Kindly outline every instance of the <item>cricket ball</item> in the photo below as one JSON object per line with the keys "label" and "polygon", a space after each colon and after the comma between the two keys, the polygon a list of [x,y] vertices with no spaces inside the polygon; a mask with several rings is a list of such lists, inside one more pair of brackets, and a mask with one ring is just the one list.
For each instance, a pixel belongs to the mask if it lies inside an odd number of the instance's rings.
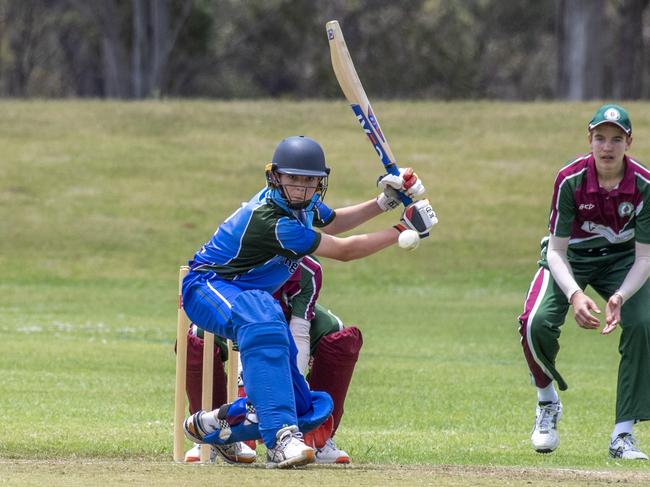
{"label": "cricket ball", "polygon": [[402,248],[408,250],[414,250],[419,246],[420,240],[419,234],[413,230],[407,229],[400,233],[398,240],[398,245]]}

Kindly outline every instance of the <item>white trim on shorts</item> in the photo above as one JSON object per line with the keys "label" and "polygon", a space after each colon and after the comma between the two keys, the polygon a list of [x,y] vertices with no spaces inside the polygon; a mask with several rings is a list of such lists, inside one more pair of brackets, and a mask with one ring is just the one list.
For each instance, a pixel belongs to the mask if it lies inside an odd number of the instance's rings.
{"label": "white trim on shorts", "polygon": [[536,312],[542,302],[549,284],[551,275],[549,270],[541,267],[531,283],[531,292],[532,290],[532,286],[537,279],[539,272],[543,272],[543,279],[538,296],[529,314],[526,324],[526,339],[528,347],[535,362],[549,378],[553,378],[553,376],[545,366],[539,359],[534,348],[531,337],[531,325]]}

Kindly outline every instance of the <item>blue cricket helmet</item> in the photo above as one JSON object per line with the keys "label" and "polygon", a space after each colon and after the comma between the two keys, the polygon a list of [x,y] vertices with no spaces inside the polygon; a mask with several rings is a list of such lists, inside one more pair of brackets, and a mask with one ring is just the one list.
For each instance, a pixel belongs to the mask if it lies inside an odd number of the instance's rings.
{"label": "blue cricket helmet", "polygon": [[292,136],[286,138],[279,143],[274,152],[272,162],[272,170],[285,174],[305,176],[328,177],[330,170],[326,164],[325,156],[322,147],[314,140],[305,136]]}
{"label": "blue cricket helmet", "polygon": [[[281,206],[296,210],[304,209],[311,210],[316,202],[323,199],[327,188],[330,169],[327,165],[323,149],[314,139],[306,136],[291,136],[284,139],[277,145],[271,162],[266,167],[266,176],[269,187],[273,189],[271,198]],[[313,198],[300,203],[290,203],[275,174],[283,174],[299,176],[317,177],[321,178]]]}

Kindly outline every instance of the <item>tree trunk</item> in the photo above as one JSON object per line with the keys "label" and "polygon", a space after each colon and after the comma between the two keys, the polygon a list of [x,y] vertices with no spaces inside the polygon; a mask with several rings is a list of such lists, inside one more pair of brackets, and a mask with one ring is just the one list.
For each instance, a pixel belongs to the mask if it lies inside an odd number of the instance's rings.
{"label": "tree trunk", "polygon": [[151,49],[151,62],[149,66],[148,81],[146,96],[160,96],[163,90],[165,70],[169,61],[169,57],[178,37],[180,31],[191,12],[193,5],[193,0],[184,0],[180,7],[180,12],[174,15],[173,21],[170,12],[170,0],[150,0],[150,11],[152,38],[150,43]]}
{"label": "tree trunk", "polygon": [[606,47],[603,42],[603,17],[604,0],[558,0],[558,93],[560,97],[572,100],[586,100],[603,97],[604,92],[603,80],[605,55],[603,53]]}
{"label": "tree trunk", "polygon": [[644,47],[643,38],[643,13],[648,4],[648,0],[623,0],[620,7],[620,24],[617,47],[618,57],[614,72],[614,96],[619,99],[637,99],[642,96]]}
{"label": "tree trunk", "polygon": [[8,5],[6,15],[6,19],[7,25],[12,25],[8,41],[8,47],[13,59],[8,75],[8,82],[7,91],[10,96],[26,96],[28,84],[33,70],[35,66],[35,15],[32,6],[15,2]]}
{"label": "tree trunk", "polygon": [[145,43],[146,39],[147,19],[144,10],[144,0],[133,0],[133,37],[132,60],[132,81],[133,97],[137,99],[143,98],[144,94],[143,71],[143,52],[146,53]]}
{"label": "tree trunk", "polygon": [[151,44],[152,48],[151,57],[152,61],[150,69],[150,79],[148,95],[160,96],[161,80],[162,71],[168,60],[168,45],[170,41],[169,14],[169,4],[168,0],[158,0],[151,2],[152,43]]}
{"label": "tree trunk", "polygon": [[131,94],[126,52],[120,36],[120,27],[117,22],[118,17],[117,7],[114,0],[104,0],[95,4],[100,20],[102,35],[102,55],[104,75],[104,84],[105,96],[112,97],[127,98]]}

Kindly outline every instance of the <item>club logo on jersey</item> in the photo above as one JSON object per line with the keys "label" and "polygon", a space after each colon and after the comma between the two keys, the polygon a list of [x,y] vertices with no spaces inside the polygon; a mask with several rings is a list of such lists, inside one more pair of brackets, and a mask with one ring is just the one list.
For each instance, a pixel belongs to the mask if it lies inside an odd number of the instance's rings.
{"label": "club logo on jersey", "polygon": [[620,120],[621,116],[620,112],[617,109],[613,108],[608,108],[603,115],[606,120],[615,121],[616,121]]}
{"label": "club logo on jersey", "polygon": [[283,262],[283,263],[289,270],[292,275],[297,269],[299,264],[299,262],[288,258],[285,258]]}
{"label": "club logo on jersey", "polygon": [[628,202],[622,202],[618,207],[618,213],[620,217],[626,217],[632,214],[634,207],[632,203]]}

